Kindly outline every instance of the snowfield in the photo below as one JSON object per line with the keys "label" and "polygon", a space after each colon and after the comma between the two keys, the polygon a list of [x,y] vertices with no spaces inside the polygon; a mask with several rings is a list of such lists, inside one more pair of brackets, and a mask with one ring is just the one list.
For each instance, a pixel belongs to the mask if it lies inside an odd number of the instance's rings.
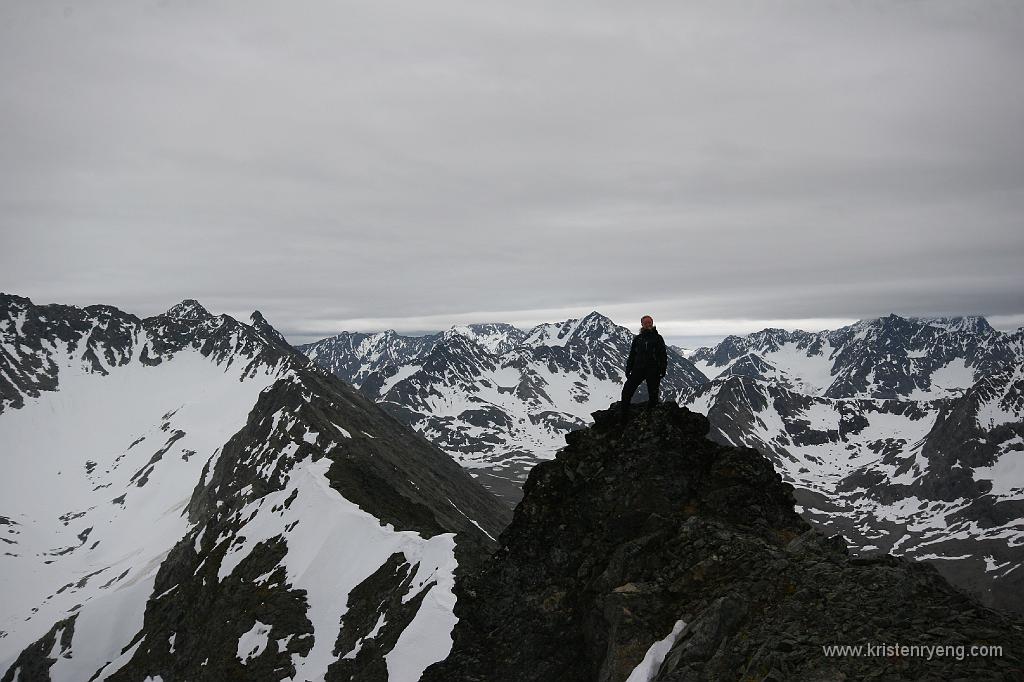
{"label": "snowfield", "polygon": [[252,377],[243,376],[244,365],[219,366],[195,351],[186,350],[155,367],[136,363],[107,368],[107,376],[84,370],[81,364],[58,352],[53,357],[68,359],[60,368],[60,389],[26,401],[25,407],[0,414],[0,461],[5,469],[19,474],[0,478],[0,514],[16,524],[0,560],[4,577],[0,599],[4,604],[0,643],[0,669],[6,670],[23,649],[72,612],[79,613],[71,649],[58,657],[50,672],[55,682],[84,680],[117,655],[139,629],[156,571],[168,551],[189,529],[182,512],[205,466],[217,456],[220,446],[243,425],[260,392],[275,381],[278,372],[272,367]]}
{"label": "snowfield", "polygon": [[[378,659],[392,680],[415,682],[426,667],[448,656],[453,641],[456,532],[493,539],[506,512],[458,466],[402,428],[350,388],[310,368],[256,312],[250,327],[225,316],[212,316],[196,302],[187,300],[162,316],[142,320],[109,308],[34,307],[29,300],[0,294],[8,319],[0,320],[0,373],[7,401],[0,409],[0,530],[0,673],[22,680],[29,670],[45,670],[55,682],[131,676],[158,680],[170,664],[195,667],[191,675],[251,669],[261,679],[271,666],[296,680],[323,680],[331,665],[354,659],[373,642],[364,660]],[[406,518],[407,484],[423,489],[406,475],[435,486],[417,503],[427,531],[402,529],[381,520],[361,477],[367,477],[403,528],[423,528]],[[377,625],[364,631],[359,610],[350,624],[345,621],[357,586],[361,609],[371,608]],[[217,636],[229,639],[231,654],[207,667],[198,650],[215,657],[225,650],[209,642]],[[194,598],[215,610],[195,621]],[[327,474],[336,463],[350,478]],[[359,506],[338,491],[343,488],[358,496]],[[345,651],[336,650],[346,636],[355,643]],[[252,623],[249,608],[267,606]],[[33,309],[46,312],[33,328]]]}

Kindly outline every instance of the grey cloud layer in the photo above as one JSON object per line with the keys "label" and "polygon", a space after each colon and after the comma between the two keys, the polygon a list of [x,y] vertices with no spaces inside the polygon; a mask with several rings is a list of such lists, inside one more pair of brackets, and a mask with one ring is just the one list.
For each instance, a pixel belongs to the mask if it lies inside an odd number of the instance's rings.
{"label": "grey cloud layer", "polygon": [[181,3],[4,3],[0,17],[0,289],[48,301],[109,302],[146,315],[190,295],[219,310],[240,312],[257,307],[293,336],[349,320],[453,317],[482,310],[520,320],[539,310],[655,308],[663,319],[853,318],[886,313],[1023,315],[1024,90],[1017,72],[1024,56],[1024,13],[1008,4],[807,2],[763,7],[746,3],[484,3],[434,2]]}

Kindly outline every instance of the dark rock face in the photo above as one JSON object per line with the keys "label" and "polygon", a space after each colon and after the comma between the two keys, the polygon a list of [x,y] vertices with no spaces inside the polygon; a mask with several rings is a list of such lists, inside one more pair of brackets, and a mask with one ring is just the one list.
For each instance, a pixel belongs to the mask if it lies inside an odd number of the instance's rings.
{"label": "dark rock face", "polygon": [[[794,512],[793,490],[757,450],[723,446],[707,440],[708,420],[670,403],[649,412],[636,410],[626,426],[617,422],[614,410],[595,414],[595,426],[569,434],[555,460],[536,465],[525,485],[524,496],[490,561],[457,584],[455,645],[448,659],[427,669],[425,681],[458,680],[625,680],[655,643],[669,638],[652,668],[654,680],[1012,679],[1021,669],[1024,621],[985,608],[948,584],[930,565],[884,556],[873,559],[850,558],[840,538],[826,539]],[[826,656],[823,646],[885,644],[1003,646],[1001,657]]]}
{"label": "dark rock face", "polygon": [[343,332],[335,336],[310,344],[298,346],[298,350],[312,359],[317,365],[344,380],[358,386],[367,381],[372,373],[389,374],[388,367],[394,368],[411,358],[421,357],[431,350],[437,339],[436,335],[421,337],[406,337],[389,330],[378,334]]}
{"label": "dark rock face", "polygon": [[0,679],[0,682],[12,682],[16,679],[28,681],[47,682],[51,681],[50,668],[57,660],[50,657],[55,654],[62,655],[67,653],[74,635],[75,624],[77,619],[77,614],[54,624],[50,631],[28,648],[24,650]]}
{"label": "dark rock face", "polygon": [[329,667],[325,678],[327,682],[356,680],[388,682],[389,676],[384,656],[394,648],[398,638],[417,612],[427,591],[426,587],[403,601],[409,590],[414,573],[400,553],[394,555],[376,572],[350,593],[348,604],[349,609],[342,618],[342,629],[333,653],[342,656]]}

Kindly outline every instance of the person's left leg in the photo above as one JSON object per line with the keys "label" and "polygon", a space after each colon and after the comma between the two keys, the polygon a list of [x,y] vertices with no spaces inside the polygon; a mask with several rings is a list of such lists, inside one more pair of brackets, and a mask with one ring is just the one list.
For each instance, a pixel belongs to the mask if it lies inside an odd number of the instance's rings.
{"label": "person's left leg", "polygon": [[644,374],[635,370],[628,376],[623,387],[621,396],[620,407],[621,415],[623,419],[628,418],[631,400],[636,390],[645,378]]}
{"label": "person's left leg", "polygon": [[646,383],[649,397],[648,402],[648,407],[653,407],[658,404],[661,376],[655,371],[648,374],[646,378]]}

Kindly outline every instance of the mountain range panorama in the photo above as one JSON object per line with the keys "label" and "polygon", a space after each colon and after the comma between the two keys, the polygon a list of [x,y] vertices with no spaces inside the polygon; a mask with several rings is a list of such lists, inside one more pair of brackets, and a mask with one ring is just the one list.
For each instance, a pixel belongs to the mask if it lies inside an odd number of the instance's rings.
{"label": "mountain range panorama", "polygon": [[348,333],[294,350],[258,311],[245,324],[188,301],[144,320],[109,306],[37,306],[25,298],[0,294],[0,442],[7,469],[0,512],[6,616],[0,626],[0,679],[396,679],[549,679],[732,679],[738,669],[756,679],[846,679],[879,672],[880,660],[818,657],[819,645],[883,638],[1004,644],[1002,657],[936,664],[907,659],[880,670],[892,677],[1002,679],[1020,665],[1019,575],[1023,483],[1016,464],[1024,447],[1021,332],[994,331],[982,318],[918,319],[891,316],[819,334],[768,330],[688,353],[672,348],[663,408],[615,425],[602,412],[616,401],[631,333],[597,313],[524,331],[500,324],[462,326],[428,337]]}

